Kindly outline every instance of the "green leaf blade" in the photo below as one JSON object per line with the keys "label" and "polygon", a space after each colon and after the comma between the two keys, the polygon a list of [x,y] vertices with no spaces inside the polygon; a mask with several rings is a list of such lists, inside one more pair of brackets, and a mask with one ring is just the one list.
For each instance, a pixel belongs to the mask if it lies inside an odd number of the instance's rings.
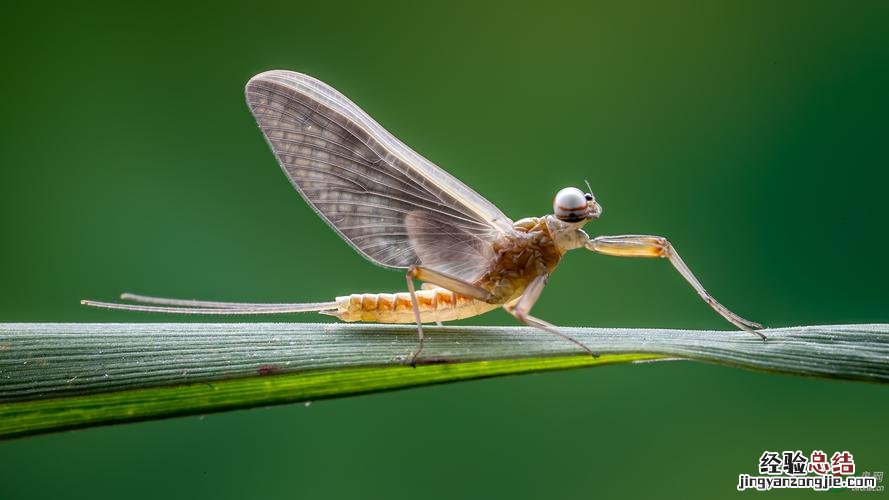
{"label": "green leaf blade", "polygon": [[404,365],[402,360],[416,345],[415,331],[411,326],[326,324],[186,324],[150,323],[142,324],[0,324],[0,439],[82,427],[297,402],[521,373],[680,358],[774,372],[885,383],[889,381],[889,325],[843,325],[769,329],[766,343],[745,332],[671,330],[564,328],[566,332],[602,354],[598,359],[579,354],[573,345],[545,332],[519,327],[429,327],[427,347],[417,369]]}

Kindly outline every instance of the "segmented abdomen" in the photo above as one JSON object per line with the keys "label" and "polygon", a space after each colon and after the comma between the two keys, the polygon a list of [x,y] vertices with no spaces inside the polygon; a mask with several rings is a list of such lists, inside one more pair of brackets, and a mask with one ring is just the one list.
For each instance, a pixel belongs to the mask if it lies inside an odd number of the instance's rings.
{"label": "segmented abdomen", "polygon": [[[383,293],[373,294],[355,294],[336,298],[337,310],[327,313],[347,322],[410,323],[415,322],[411,298],[408,291],[394,294]],[[448,321],[476,316],[492,310],[499,306],[481,301],[441,288],[416,290],[419,311],[422,323],[430,323],[438,321]]]}

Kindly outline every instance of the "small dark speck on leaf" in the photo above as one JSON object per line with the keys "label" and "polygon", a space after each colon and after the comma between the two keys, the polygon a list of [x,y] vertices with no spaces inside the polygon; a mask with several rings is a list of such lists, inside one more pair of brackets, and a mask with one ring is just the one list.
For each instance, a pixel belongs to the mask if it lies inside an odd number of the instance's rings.
{"label": "small dark speck on leaf", "polygon": [[262,365],[257,368],[257,373],[260,375],[271,375],[276,373],[280,371],[279,367],[275,365]]}

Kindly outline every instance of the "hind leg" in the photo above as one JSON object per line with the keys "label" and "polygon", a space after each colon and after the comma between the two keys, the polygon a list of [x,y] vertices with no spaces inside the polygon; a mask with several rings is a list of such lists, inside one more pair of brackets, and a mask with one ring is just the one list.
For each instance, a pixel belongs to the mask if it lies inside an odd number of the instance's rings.
{"label": "hind leg", "polygon": [[417,358],[424,348],[424,336],[419,306],[416,296],[416,290],[414,284],[414,279],[418,279],[430,284],[437,285],[453,292],[487,302],[493,297],[490,292],[478,286],[440,272],[420,266],[411,266],[406,274],[406,284],[410,296],[418,333],[418,345],[416,351],[411,355],[410,364],[415,367]]}

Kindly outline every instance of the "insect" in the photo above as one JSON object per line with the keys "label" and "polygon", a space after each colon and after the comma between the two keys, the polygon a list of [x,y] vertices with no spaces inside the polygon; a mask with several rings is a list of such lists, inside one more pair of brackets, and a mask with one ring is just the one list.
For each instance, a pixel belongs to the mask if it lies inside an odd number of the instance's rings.
{"label": "insect", "polygon": [[[142,304],[109,303],[85,300],[84,305],[115,309],[167,313],[226,315],[320,312],[347,322],[416,323],[419,342],[410,359],[413,364],[423,349],[423,324],[468,318],[502,307],[519,321],[562,337],[594,355],[586,346],[529,313],[565,252],[581,248],[611,256],[666,258],[709,306],[733,325],[765,339],[758,324],[741,318],[716,301],[704,288],[666,238],[648,235],[588,236],[582,228],[603,213],[592,192],[568,186],[554,196],[552,214],[512,221],[488,200],[399,141],[350,100],[325,83],[304,74],[278,70],[265,72],[250,79],[246,86],[247,104],[284,172],[308,204],[357,252],[378,266],[406,272],[406,292],[352,294],[321,303],[241,303],[169,299],[123,293],[121,299]],[[419,290],[415,288],[414,279],[424,282]]]}

